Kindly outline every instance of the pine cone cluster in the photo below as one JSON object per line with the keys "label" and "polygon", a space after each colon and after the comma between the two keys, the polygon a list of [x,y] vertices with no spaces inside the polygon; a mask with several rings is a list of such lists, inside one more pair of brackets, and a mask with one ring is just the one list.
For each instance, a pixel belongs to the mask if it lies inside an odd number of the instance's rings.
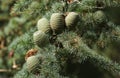
{"label": "pine cone cluster", "polygon": [[47,46],[49,43],[49,37],[51,33],[52,30],[52,34],[58,34],[62,33],[65,29],[70,29],[68,30],[74,29],[76,25],[79,20],[79,14],[75,12],[69,12],[66,16],[62,13],[53,13],[51,16],[50,21],[47,20],[49,19],[43,18],[39,19],[37,23],[37,27],[38,31],[36,31],[33,35],[33,39],[36,45],[42,48],[43,47]]}

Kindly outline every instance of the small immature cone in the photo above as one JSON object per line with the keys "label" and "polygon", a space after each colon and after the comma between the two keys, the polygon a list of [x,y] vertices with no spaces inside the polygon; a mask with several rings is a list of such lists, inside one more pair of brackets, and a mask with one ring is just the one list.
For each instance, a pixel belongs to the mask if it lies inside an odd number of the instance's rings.
{"label": "small immature cone", "polygon": [[79,16],[78,13],[72,12],[71,12],[66,16],[65,20],[66,26],[68,29],[74,29],[76,25],[79,20]]}
{"label": "small immature cone", "polygon": [[42,48],[42,47],[46,47],[44,46],[48,45],[49,41],[49,37],[48,34],[45,33],[40,30],[38,31],[36,31],[33,35],[33,39],[35,44]]}
{"label": "small immature cone", "polygon": [[94,14],[93,18],[96,23],[101,24],[99,23],[104,23],[106,21],[106,17],[104,13],[105,12],[98,10],[100,11],[96,11]]}
{"label": "small immature cone", "polygon": [[38,30],[40,30],[46,33],[50,32],[51,28],[50,29],[50,24],[48,20],[49,19],[43,18],[42,18],[38,20],[37,25]]}
{"label": "small immature cone", "polygon": [[57,34],[60,34],[65,28],[65,19],[63,18],[65,18],[63,14],[59,13],[53,13],[50,19],[50,24],[53,31],[54,32]]}

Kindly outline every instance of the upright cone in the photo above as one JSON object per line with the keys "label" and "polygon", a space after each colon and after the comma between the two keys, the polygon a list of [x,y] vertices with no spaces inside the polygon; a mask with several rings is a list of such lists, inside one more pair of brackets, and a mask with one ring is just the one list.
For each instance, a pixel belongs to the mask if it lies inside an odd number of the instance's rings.
{"label": "upright cone", "polygon": [[51,28],[50,29],[50,24],[48,20],[49,19],[43,18],[42,18],[38,20],[37,25],[38,30],[40,30],[46,33],[50,32]]}
{"label": "upright cone", "polygon": [[66,16],[65,20],[66,26],[68,29],[74,29],[76,25],[79,20],[79,16],[78,13],[72,12],[71,12]]}
{"label": "upright cone", "polygon": [[50,24],[53,31],[58,34],[62,32],[65,28],[65,22],[64,15],[60,13],[53,13],[50,19]]}
{"label": "upright cone", "polygon": [[44,46],[48,45],[49,41],[49,35],[45,33],[40,30],[38,31],[36,31],[33,35],[33,39],[36,45],[37,45],[42,48],[42,47],[46,47]]}
{"label": "upright cone", "polygon": [[40,67],[41,59],[37,56],[33,56],[29,57],[26,61],[26,65],[27,69],[30,73],[35,73],[39,71]]}

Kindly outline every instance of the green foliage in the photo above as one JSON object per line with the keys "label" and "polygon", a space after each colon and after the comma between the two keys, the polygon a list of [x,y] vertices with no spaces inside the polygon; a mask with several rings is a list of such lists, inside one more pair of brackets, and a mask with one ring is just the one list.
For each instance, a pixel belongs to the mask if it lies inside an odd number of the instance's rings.
{"label": "green foliage", "polygon": [[[43,50],[41,50],[46,52],[39,52],[45,57],[46,57],[43,62],[45,62],[45,64],[43,63],[38,76],[36,77],[40,77],[47,78],[45,77],[54,78],[61,78],[61,76],[65,76],[69,78],[77,78],[81,77],[77,74],[75,74],[80,72],[67,72],[70,65],[69,64],[73,65],[78,63],[79,64],[81,65],[88,61],[89,62],[100,71],[99,69],[102,69],[100,70],[106,72],[107,70],[106,75],[109,73],[113,76],[118,75],[120,71],[120,67],[118,63],[115,63],[108,58],[104,55],[98,52],[103,50],[105,51],[108,46],[113,39],[113,33],[109,33],[112,31],[117,27],[119,26],[112,26],[115,24],[106,23],[109,21],[107,21],[103,23],[97,24],[98,21],[96,19],[94,22],[94,16],[93,18],[94,12],[98,11],[96,9],[98,5],[97,5],[95,0],[85,0],[78,3],[73,3],[68,5],[68,11],[75,11],[82,12],[83,14],[79,14],[82,16],[81,19],[78,24],[76,29],[78,30],[76,32],[72,32],[67,30],[58,36],[57,41],[62,43],[63,47],[63,49],[59,48],[60,47],[56,48],[54,46],[50,45]],[[58,7],[59,4],[61,4],[57,2],[51,6],[53,7],[48,9],[50,9],[48,13],[47,9],[46,12],[45,16],[49,18],[50,18],[50,15],[55,12],[62,12],[63,5],[62,5]],[[105,5],[104,4],[103,8],[111,5],[108,4],[111,2],[104,3],[106,2],[102,1]],[[102,43],[98,44],[98,42],[102,41],[102,40],[106,42],[103,45]],[[19,73],[15,75],[15,77],[19,76]],[[80,70],[74,69],[74,71],[78,71]],[[29,76],[32,77],[31,73]],[[62,9],[57,9],[60,7]],[[103,73],[102,72],[104,78],[105,77]],[[47,59],[51,59],[52,60],[47,60]],[[99,8],[98,6],[98,10],[99,12]],[[84,13],[85,12],[85,15],[83,15]],[[36,4],[35,8],[37,6]],[[29,10],[24,11],[25,12]],[[119,36],[116,37],[119,38]],[[94,42],[91,41],[95,40],[94,41]],[[105,48],[103,47],[104,45],[105,47]],[[22,68],[21,72],[23,70]],[[36,10],[38,11],[37,8]],[[52,62],[52,67],[51,65]],[[46,8],[48,8],[47,6]],[[35,13],[37,13],[36,11]],[[106,20],[108,20],[107,18]],[[103,11],[104,13],[104,10]]]}
{"label": "green foliage", "polygon": [[[115,78],[119,78],[120,68],[119,56],[120,36],[120,26],[118,21],[119,19],[119,10],[117,14],[117,9],[120,9],[119,4],[120,3],[114,0],[82,0],[74,1],[70,3],[68,1],[67,5],[64,1],[56,0],[18,0],[15,4],[13,0],[10,2],[6,0],[4,1],[2,0],[0,4],[2,4],[0,7],[3,13],[2,14],[6,11],[9,12],[9,6],[13,4],[14,3],[11,13],[12,17],[7,14],[5,16],[7,17],[3,18],[1,17],[2,15],[0,14],[0,23],[2,19],[7,19],[2,25],[4,26],[2,32],[0,32],[0,37],[1,43],[4,38],[7,43],[6,47],[7,47],[8,50],[4,50],[4,49],[0,50],[1,55],[4,51],[8,55],[13,49],[14,53],[14,57],[10,59],[6,56],[3,59],[4,54],[0,56],[0,67],[7,68],[11,68],[14,59],[16,60],[16,64],[18,64],[20,68],[20,69],[17,73],[13,73],[18,70],[16,70],[11,73],[16,78],[70,78]],[[54,13],[62,13],[67,16],[67,12],[76,12],[80,15],[80,19],[78,19],[78,23],[75,27],[74,25],[74,30],[71,31],[66,27],[62,33],[57,35],[51,34],[50,35],[49,40],[51,44],[49,44],[44,48],[36,46],[36,45],[33,40],[33,34],[38,30],[36,24],[37,26],[37,21],[43,17],[46,17],[49,21],[51,16]],[[36,55],[40,55],[44,57],[42,60],[42,63],[40,63],[40,67],[37,72],[38,73],[31,73],[27,71],[26,62],[24,59],[27,51],[32,48],[36,48],[38,51]],[[104,14],[102,15],[96,14],[96,12],[101,12]],[[3,67],[3,63],[5,63],[8,65],[4,66]],[[116,13],[112,12],[113,8]],[[9,5],[6,7],[3,4]],[[7,58],[7,62],[4,62]],[[5,7],[5,11],[3,8],[4,7]],[[40,25],[44,25],[44,23]],[[55,35],[55,39],[54,41],[54,37]],[[111,56],[116,55],[113,57]]]}

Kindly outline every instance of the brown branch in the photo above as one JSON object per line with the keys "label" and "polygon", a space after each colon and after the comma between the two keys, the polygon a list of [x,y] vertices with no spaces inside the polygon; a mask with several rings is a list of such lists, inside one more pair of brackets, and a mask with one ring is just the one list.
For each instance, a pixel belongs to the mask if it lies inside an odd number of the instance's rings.
{"label": "brown branch", "polygon": [[2,73],[7,72],[5,73],[10,72],[12,71],[9,69],[0,69],[0,73],[4,72]]}

